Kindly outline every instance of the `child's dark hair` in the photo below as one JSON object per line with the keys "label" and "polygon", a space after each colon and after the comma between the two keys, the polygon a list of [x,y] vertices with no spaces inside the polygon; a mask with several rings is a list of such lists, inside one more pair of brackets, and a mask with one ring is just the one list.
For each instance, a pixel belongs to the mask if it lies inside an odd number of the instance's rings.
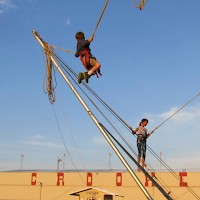
{"label": "child's dark hair", "polygon": [[85,39],[84,33],[82,32],[77,32],[75,36],[76,39],[80,40]]}
{"label": "child's dark hair", "polygon": [[148,119],[144,118],[145,119],[142,119],[139,125],[140,127],[142,123],[146,121],[148,124]]}

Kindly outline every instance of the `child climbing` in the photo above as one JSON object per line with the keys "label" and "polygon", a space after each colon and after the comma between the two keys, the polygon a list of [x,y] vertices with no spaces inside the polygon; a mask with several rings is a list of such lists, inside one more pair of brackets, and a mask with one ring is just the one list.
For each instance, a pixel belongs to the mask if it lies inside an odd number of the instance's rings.
{"label": "child climbing", "polygon": [[[137,140],[138,156],[138,161],[139,165],[142,157],[142,166],[143,168],[147,166],[145,163],[146,151],[146,139],[154,132],[148,133],[147,134],[147,129],[144,127],[147,126],[148,122],[148,120],[146,119],[142,119],[138,127],[134,130],[130,127],[129,127],[131,130],[133,134],[137,134]],[[140,171],[139,167],[138,170],[139,171]]]}
{"label": "child climbing", "polygon": [[77,32],[75,36],[75,37],[77,41],[77,50],[75,54],[76,57],[80,57],[80,59],[82,63],[87,71],[87,72],[82,73],[82,72],[79,73],[78,78],[78,83],[80,84],[83,79],[84,79],[87,84],[89,79],[92,75],[99,73],[101,76],[100,72],[100,68],[101,66],[97,59],[91,54],[90,44],[93,40],[94,35],[86,40],[83,32]]}

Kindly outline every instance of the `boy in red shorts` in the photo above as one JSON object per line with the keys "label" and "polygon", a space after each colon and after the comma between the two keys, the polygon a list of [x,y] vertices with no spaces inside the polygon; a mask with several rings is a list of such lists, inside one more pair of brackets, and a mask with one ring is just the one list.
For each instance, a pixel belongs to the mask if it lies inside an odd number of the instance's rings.
{"label": "boy in red shorts", "polygon": [[97,59],[91,54],[90,44],[93,40],[93,36],[91,37],[86,40],[83,32],[77,32],[75,36],[75,37],[77,41],[77,50],[75,54],[75,57],[80,57],[80,59],[82,63],[87,71],[87,72],[82,73],[82,72],[79,73],[78,78],[78,83],[80,84],[83,79],[84,79],[86,83],[88,83],[88,79],[93,75],[99,73],[100,75],[100,68],[101,66]]}

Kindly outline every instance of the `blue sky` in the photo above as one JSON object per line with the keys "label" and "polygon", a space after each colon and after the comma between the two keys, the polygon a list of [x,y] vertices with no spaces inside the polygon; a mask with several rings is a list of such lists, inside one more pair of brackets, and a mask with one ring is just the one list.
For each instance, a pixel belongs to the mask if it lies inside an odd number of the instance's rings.
{"label": "blue sky", "polygon": [[[124,168],[103,137],[61,77],[56,73],[57,82],[56,95],[57,100],[54,107],[59,124],[58,126],[52,106],[43,90],[43,85],[45,69],[45,61],[42,49],[32,35],[32,30],[37,30],[44,40],[50,44],[75,51],[76,42],[74,36],[77,31],[83,31],[87,38],[91,36],[105,1],[93,0],[61,0],[57,1],[45,0],[0,0],[0,52],[1,56],[0,79],[0,89],[1,93],[0,104],[0,133],[1,137],[0,144],[0,170],[12,170],[21,168],[21,157],[23,153],[23,169],[56,169],[56,162],[58,157],[62,158],[65,153],[65,170],[74,168],[64,147],[60,133],[62,133],[65,143],[77,169],[88,168],[95,168],[108,169],[108,154],[111,152],[111,168]],[[131,0],[110,0],[91,46],[93,54],[97,57],[102,66],[103,77],[98,79],[92,77],[89,84],[128,124],[135,128],[143,117],[149,118],[148,131],[152,130],[199,92],[200,84],[200,23],[199,0],[155,1],[149,0],[145,7],[142,11],[133,7]],[[200,149],[200,126],[199,122],[200,114],[200,99],[196,98],[193,102],[158,129],[148,141],[148,145],[158,153],[162,152],[162,159],[171,167],[177,169],[199,169],[200,163],[199,155]],[[72,54],[55,51],[75,72],[83,71],[83,66]],[[136,150],[136,142],[134,137],[117,122],[113,122]],[[160,163],[147,151],[147,161],[155,168],[161,168]]]}

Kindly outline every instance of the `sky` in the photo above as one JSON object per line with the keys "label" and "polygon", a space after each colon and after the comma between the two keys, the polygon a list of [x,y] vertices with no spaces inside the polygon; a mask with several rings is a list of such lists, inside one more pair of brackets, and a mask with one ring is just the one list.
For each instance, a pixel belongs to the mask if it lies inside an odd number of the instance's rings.
{"label": "sky", "polygon": [[[75,35],[76,31],[84,31],[86,38],[90,37],[95,27],[105,2],[104,0],[61,0],[57,1],[47,0],[0,0],[0,75],[0,89],[1,93],[0,104],[0,171],[27,169],[57,170],[58,158],[62,160],[59,164],[59,169],[125,169],[118,158],[58,72],[56,72],[56,102],[51,105],[44,91],[45,59],[42,48],[32,34],[32,30],[37,31],[44,40],[50,44],[69,50],[75,51],[76,47]],[[102,77],[98,79],[93,76],[89,81],[89,86],[131,127],[136,128],[142,118],[148,118],[149,122],[147,128],[150,132],[168,118],[192,98],[199,93],[200,83],[200,11],[200,0],[171,0],[153,1],[149,0],[142,11],[134,8],[132,0],[110,0],[90,47],[101,64]],[[200,122],[200,99],[198,95],[192,102],[157,129],[148,140],[148,146],[154,150],[171,168],[181,170],[200,170]],[[77,73],[84,70],[79,59],[75,58],[73,54],[55,50],[56,54]],[[102,109],[107,115],[112,118],[112,122],[137,153],[136,138],[103,108]],[[153,168],[165,170],[163,165],[147,150],[147,161]],[[100,121],[104,122],[100,115],[93,111]],[[133,163],[132,167],[137,168]]]}

